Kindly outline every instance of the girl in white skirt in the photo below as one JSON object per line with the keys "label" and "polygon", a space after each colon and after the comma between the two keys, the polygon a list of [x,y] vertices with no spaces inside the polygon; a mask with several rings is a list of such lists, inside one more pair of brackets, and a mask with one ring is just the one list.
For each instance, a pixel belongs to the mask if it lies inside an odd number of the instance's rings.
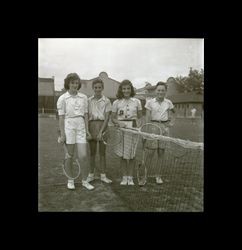
{"label": "girl in white skirt", "polygon": [[[88,130],[88,101],[87,96],[77,91],[81,88],[81,81],[79,77],[76,73],[71,73],[67,75],[64,81],[64,88],[68,91],[60,96],[57,103],[57,107],[59,116],[59,124],[61,135],[60,140],[62,143],[66,143],[68,152],[71,157],[70,165],[68,166],[71,171],[72,167],[72,159],[74,154],[75,146],[77,149],[77,155],[81,166],[82,180],[82,185],[89,190],[91,190],[95,188],[86,181],[89,170],[88,161],[88,146],[86,138],[91,136]],[[75,189],[74,180],[68,180],[67,189]]]}
{"label": "girl in white skirt", "polygon": [[[140,100],[134,97],[135,94],[133,85],[129,80],[125,80],[121,82],[116,96],[118,99],[113,102],[112,113],[112,121],[116,126],[123,127],[137,127],[137,120],[142,117],[142,108]],[[120,184],[123,185],[134,185],[133,178],[134,161],[138,140],[138,136],[128,132],[124,132],[122,142],[114,148],[115,153],[121,158],[121,165],[123,178]]]}

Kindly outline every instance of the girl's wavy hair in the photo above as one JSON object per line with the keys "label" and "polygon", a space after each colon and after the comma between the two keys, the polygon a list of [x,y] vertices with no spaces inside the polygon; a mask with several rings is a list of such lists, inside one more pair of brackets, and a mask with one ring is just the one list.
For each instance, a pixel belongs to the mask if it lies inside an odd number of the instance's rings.
{"label": "girl's wavy hair", "polygon": [[78,89],[78,91],[81,87],[81,80],[78,74],[76,73],[71,73],[69,74],[68,74],[64,80],[64,87],[67,91],[69,88],[69,84],[71,80],[78,80],[78,86],[79,84]]}
{"label": "girl's wavy hair", "polygon": [[132,84],[129,80],[124,80],[120,83],[116,96],[119,100],[120,99],[124,98],[123,92],[122,91],[122,87],[126,85],[129,85],[131,88],[131,95],[130,95],[131,97],[135,96],[136,93],[135,92],[134,88]]}

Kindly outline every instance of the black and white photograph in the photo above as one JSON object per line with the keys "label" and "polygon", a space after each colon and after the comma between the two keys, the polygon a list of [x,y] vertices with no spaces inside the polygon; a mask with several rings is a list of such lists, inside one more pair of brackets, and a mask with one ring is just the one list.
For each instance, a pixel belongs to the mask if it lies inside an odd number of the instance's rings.
{"label": "black and white photograph", "polygon": [[205,83],[204,72],[204,38],[38,38],[38,212],[200,212],[204,212],[204,87]]}

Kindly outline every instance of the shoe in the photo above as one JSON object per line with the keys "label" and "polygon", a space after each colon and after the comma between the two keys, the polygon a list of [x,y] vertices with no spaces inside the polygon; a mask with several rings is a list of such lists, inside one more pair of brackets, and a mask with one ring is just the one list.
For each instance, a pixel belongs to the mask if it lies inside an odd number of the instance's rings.
{"label": "shoe", "polygon": [[94,185],[93,187],[90,183],[89,185],[89,182],[85,181],[82,181],[82,186],[83,186],[89,190],[93,190],[94,189]]}
{"label": "shoe", "polygon": [[163,182],[161,178],[162,177],[156,177],[156,183],[158,184],[162,184]]}
{"label": "shoe", "polygon": [[132,176],[128,176],[128,185],[134,185],[133,178]]}
{"label": "shoe", "polygon": [[127,176],[123,176],[123,178],[120,184],[121,185],[127,185],[128,181]]}
{"label": "shoe", "polygon": [[86,181],[89,182],[91,182],[95,179],[94,174],[89,174]]}
{"label": "shoe", "polygon": [[67,187],[69,189],[74,190],[75,189],[74,180],[68,180]]}
{"label": "shoe", "polygon": [[104,182],[110,184],[108,183],[112,183],[112,180],[108,179],[105,174],[101,174],[101,176],[100,180]]}

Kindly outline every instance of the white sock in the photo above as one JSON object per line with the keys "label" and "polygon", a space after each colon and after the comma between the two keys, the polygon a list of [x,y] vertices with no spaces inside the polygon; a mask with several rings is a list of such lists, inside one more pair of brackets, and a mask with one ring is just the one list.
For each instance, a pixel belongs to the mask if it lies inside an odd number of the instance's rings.
{"label": "white sock", "polygon": [[88,177],[89,176],[90,177],[94,177],[94,173],[89,173]]}
{"label": "white sock", "polygon": [[101,174],[101,178],[106,178],[106,174]]}

